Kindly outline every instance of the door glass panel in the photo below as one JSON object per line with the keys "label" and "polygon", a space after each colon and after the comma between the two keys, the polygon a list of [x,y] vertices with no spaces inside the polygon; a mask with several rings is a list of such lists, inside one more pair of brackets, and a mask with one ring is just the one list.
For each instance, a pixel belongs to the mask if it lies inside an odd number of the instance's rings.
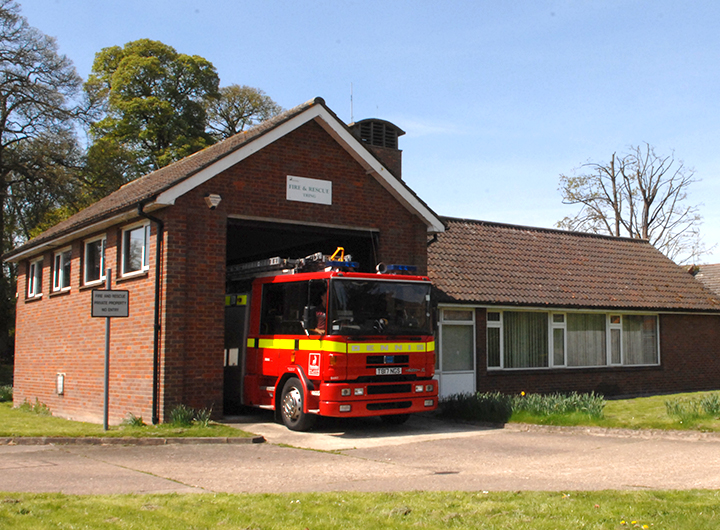
{"label": "door glass panel", "polygon": [[474,369],[473,354],[473,326],[442,325],[442,372],[459,371],[470,371]]}

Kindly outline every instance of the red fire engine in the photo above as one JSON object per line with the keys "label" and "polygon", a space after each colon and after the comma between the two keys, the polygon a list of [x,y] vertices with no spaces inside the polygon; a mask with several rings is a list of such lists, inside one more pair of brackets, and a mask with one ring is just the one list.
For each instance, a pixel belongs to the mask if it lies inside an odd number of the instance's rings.
{"label": "red fire engine", "polygon": [[226,356],[225,401],[275,410],[277,416],[290,430],[309,430],[318,416],[347,417],[379,416],[388,423],[403,423],[410,413],[434,410],[437,406],[438,386],[434,379],[435,351],[431,313],[431,284],[427,277],[412,275],[414,267],[379,265],[377,274],[353,272],[359,266],[340,248],[331,257],[318,254],[297,260],[276,258],[228,267],[228,284],[231,294],[226,295]]}

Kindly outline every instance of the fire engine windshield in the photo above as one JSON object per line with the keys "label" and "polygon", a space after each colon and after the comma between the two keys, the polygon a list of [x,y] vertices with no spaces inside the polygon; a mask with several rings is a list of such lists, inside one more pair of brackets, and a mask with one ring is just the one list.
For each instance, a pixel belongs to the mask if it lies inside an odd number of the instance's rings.
{"label": "fire engine windshield", "polygon": [[331,283],[330,313],[328,334],[345,335],[428,335],[432,333],[430,310],[430,284],[404,281],[341,279],[334,279]]}

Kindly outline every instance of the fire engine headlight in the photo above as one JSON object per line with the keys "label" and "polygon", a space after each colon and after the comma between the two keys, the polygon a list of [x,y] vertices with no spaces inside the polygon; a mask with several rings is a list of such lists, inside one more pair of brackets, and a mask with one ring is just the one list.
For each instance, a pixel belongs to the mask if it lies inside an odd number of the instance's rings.
{"label": "fire engine headlight", "polygon": [[428,392],[433,392],[434,388],[435,387],[431,384],[427,385],[426,384],[425,391]]}
{"label": "fire engine headlight", "polygon": [[424,401],[424,406],[427,407],[432,407],[434,404],[434,400],[430,399]]}
{"label": "fire engine headlight", "polygon": [[423,392],[424,388],[423,385],[415,385],[415,392],[418,393]]}
{"label": "fire engine headlight", "polygon": [[339,407],[339,411],[342,412],[350,412],[351,410],[351,405],[347,404],[343,405],[340,405]]}
{"label": "fire engine headlight", "polygon": [[344,396],[350,396],[351,394],[351,389],[349,388],[345,388],[341,389],[341,395]]}
{"label": "fire engine headlight", "polygon": [[360,396],[364,395],[364,389],[362,388],[355,388],[354,391],[354,395],[356,396]]}

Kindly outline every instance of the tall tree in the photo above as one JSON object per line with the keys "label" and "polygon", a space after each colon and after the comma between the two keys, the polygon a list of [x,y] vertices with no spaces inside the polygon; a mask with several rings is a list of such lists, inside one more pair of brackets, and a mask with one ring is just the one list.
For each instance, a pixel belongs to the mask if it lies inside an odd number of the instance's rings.
{"label": "tall tree", "polygon": [[648,143],[643,146],[631,146],[625,154],[613,154],[608,163],[586,163],[571,176],[561,175],[559,190],[562,194],[564,204],[580,205],[580,211],[574,216],[565,218],[556,225],[564,229],[630,237],[647,240],[671,259],[681,263],[695,260],[705,251],[698,231],[702,221],[698,205],[687,205],[687,191],[691,184],[696,181],[694,171],[675,159],[673,154],[665,156],[658,155]]}
{"label": "tall tree", "polygon": [[[76,144],[72,128],[77,109],[71,104],[82,82],[70,61],[58,53],[55,41],[29,25],[20,14],[19,6],[11,0],[0,0],[0,235],[0,255],[4,254],[13,244],[27,236],[33,222],[33,216],[39,216],[38,210],[21,208],[21,204],[37,206],[29,194],[42,193],[46,204],[54,204],[54,191],[64,187],[55,180],[66,164],[66,159],[57,153],[75,151]],[[9,331],[12,327],[14,300],[12,290],[13,272],[5,267],[0,267],[0,356],[7,354],[11,346]]]}
{"label": "tall tree", "polygon": [[282,107],[276,103],[260,89],[235,84],[220,88],[220,98],[208,100],[208,130],[218,139],[225,139],[274,116],[282,112]]}
{"label": "tall tree", "polygon": [[213,65],[203,57],[180,54],[174,48],[157,41],[142,39],[128,43],[123,47],[116,46],[105,48],[96,54],[91,73],[84,87],[90,103],[97,112],[97,119],[90,129],[94,141],[88,152],[90,165],[100,168],[110,166],[123,173],[120,178],[126,181],[157,169],[201,149],[215,141],[206,131],[206,101],[218,97],[219,78]]}

